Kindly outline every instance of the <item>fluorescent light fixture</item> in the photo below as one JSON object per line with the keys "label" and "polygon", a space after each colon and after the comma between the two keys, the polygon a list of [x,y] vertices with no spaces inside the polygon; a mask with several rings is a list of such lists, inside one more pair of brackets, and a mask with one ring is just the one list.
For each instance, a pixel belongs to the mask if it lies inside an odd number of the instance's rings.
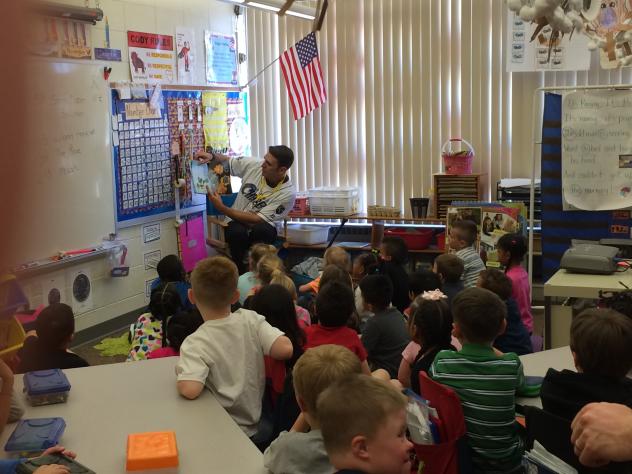
{"label": "fluorescent light fixture", "polygon": [[[268,11],[279,12],[285,3],[285,0],[259,0],[255,1],[249,0],[221,0],[229,3],[243,5],[241,6],[256,8]],[[316,12],[315,8],[302,5],[297,2],[285,13],[288,15],[308,20],[315,20]]]}

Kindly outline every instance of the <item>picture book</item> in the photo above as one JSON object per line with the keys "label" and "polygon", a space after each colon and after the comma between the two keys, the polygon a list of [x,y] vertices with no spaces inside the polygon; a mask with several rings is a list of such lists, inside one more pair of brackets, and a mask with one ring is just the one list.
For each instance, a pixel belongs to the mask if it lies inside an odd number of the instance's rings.
{"label": "picture book", "polygon": [[485,260],[487,266],[497,268],[501,266],[498,260],[497,249],[497,243],[501,236],[510,233],[520,232],[519,216],[521,211],[517,208],[499,207],[487,207],[482,209],[481,253],[486,256]]}
{"label": "picture book", "polygon": [[191,167],[193,187],[193,191],[197,194],[207,194],[207,187],[210,186],[210,182],[208,170],[208,165],[193,161]]}
{"label": "picture book", "polygon": [[[232,194],[230,170],[228,162],[223,163],[217,159],[214,159],[208,163],[208,172],[207,174],[209,182],[208,187],[211,192],[216,192],[220,194]],[[207,147],[207,152],[212,152],[213,148]]]}

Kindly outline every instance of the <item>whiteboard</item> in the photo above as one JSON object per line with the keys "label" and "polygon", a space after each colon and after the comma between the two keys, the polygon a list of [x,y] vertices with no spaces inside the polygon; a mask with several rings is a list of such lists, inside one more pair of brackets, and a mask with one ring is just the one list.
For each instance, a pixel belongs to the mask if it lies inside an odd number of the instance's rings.
{"label": "whiteboard", "polygon": [[17,228],[20,238],[19,248],[10,264],[19,264],[53,255],[58,251],[83,248],[100,244],[104,238],[115,231],[113,186],[109,115],[109,90],[102,74],[103,66],[92,63],[50,61],[39,59],[28,61],[25,77],[27,84],[26,106],[29,118],[25,145],[16,159],[23,160],[25,174]]}

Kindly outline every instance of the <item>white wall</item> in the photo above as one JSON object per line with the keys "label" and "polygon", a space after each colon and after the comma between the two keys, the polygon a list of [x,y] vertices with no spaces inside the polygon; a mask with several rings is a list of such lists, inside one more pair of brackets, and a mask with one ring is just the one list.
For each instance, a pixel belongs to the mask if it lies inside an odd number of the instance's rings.
{"label": "white wall", "polygon": [[[43,287],[50,276],[61,276],[65,281],[65,301],[69,303],[72,293],[72,275],[82,268],[93,274],[93,310],[76,316],[76,329],[81,330],[146,306],[145,281],[156,277],[156,270],[144,270],[143,253],[160,249],[162,256],[177,252],[177,243],[174,219],[160,221],[161,239],[146,245],[142,243],[141,226],[122,229],[118,236],[128,247],[128,263],[130,267],[130,276],[123,278],[110,278],[108,262],[105,258],[99,258],[86,263],[67,267],[52,274],[40,275],[21,281],[33,308],[44,302]],[[111,47],[121,49],[123,61],[119,63],[108,63],[113,69],[109,81],[130,81],[126,31],[130,30],[175,36],[175,30],[177,26],[192,27],[195,32],[196,63],[194,72],[196,86],[205,84],[204,29],[229,34],[233,32],[234,15],[231,5],[213,0],[99,0],[100,7],[108,18]],[[92,27],[91,35],[93,47],[104,47],[105,35],[105,20]],[[85,6],[84,0],[63,0],[63,3]],[[95,7],[95,0],[90,0],[90,6]]]}

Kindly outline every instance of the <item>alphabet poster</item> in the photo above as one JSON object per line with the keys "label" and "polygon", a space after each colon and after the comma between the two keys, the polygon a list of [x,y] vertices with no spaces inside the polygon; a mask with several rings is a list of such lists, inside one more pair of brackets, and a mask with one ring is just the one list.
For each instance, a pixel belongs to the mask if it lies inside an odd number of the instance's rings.
{"label": "alphabet poster", "polygon": [[176,66],[173,36],[127,31],[128,41],[129,59],[132,82],[137,82],[153,84],[158,83],[169,84],[175,82],[176,78],[175,74]]}
{"label": "alphabet poster", "polygon": [[632,91],[581,91],[567,94],[563,99],[562,118],[562,184],[564,201],[574,208],[585,210],[614,210],[632,207]]}

